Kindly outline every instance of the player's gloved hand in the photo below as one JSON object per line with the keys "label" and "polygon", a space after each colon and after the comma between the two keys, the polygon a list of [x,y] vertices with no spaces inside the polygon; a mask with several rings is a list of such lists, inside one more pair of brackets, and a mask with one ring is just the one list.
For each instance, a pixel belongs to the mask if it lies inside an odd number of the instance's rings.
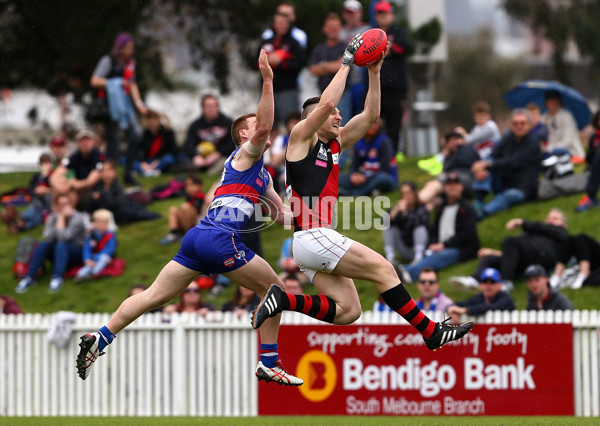
{"label": "player's gloved hand", "polygon": [[351,66],[354,62],[354,56],[357,50],[363,42],[361,34],[357,34],[349,43],[346,48],[343,55],[342,61],[342,65]]}

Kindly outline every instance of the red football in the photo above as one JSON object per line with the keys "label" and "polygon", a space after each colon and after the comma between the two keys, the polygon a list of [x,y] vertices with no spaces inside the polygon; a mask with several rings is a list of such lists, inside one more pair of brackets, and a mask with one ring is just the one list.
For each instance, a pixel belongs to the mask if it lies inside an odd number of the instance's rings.
{"label": "red football", "polygon": [[382,30],[378,28],[376,28],[365,31],[362,35],[363,42],[355,54],[354,59],[354,63],[358,66],[363,67],[375,62],[380,59],[381,55],[386,49],[388,43],[386,33]]}

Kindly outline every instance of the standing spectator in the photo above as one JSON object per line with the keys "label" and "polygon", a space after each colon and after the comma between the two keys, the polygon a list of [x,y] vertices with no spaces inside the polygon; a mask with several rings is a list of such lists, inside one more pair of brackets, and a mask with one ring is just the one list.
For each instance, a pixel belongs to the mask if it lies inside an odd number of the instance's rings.
{"label": "standing spectator", "polygon": [[442,152],[444,157],[443,166],[443,172],[438,178],[426,182],[423,188],[418,195],[420,202],[426,205],[430,211],[441,201],[437,198],[443,193],[443,182],[447,173],[454,172],[458,174],[467,193],[471,193],[473,189],[473,184],[474,178],[470,167],[481,158],[472,144],[467,144],[462,134],[454,131],[447,133],[444,137],[444,144]]}
{"label": "standing spectator", "polygon": [[5,314],[23,314],[23,312],[16,301],[10,297],[6,295],[0,295],[0,313]]}
{"label": "standing spectator", "polygon": [[[296,18],[295,12],[295,8],[293,4],[287,1],[283,1],[277,6],[276,13],[287,17],[290,22],[291,26],[290,32],[292,37],[299,43],[301,47],[305,50],[307,46],[307,36],[305,32],[299,28],[295,26]],[[272,28],[267,28],[263,33],[261,37],[262,41],[264,41],[273,38],[274,33]]]}
{"label": "standing spectator", "polygon": [[[340,17],[335,13],[329,13],[326,17],[322,29],[322,33],[326,36],[326,41],[317,45],[313,50],[309,60],[309,69],[312,74],[316,76],[319,89],[322,93],[325,90],[341,66],[341,61],[347,44],[340,38],[342,27],[342,22]],[[352,106],[352,96],[349,86],[350,82],[348,77],[346,81],[346,87],[337,105],[337,107],[342,118],[341,125],[345,125],[347,121],[351,118]]]}
{"label": "standing spectator", "polygon": [[545,268],[538,264],[533,264],[526,268],[524,275],[526,279],[529,290],[527,296],[528,302],[526,308],[528,310],[573,310],[573,306],[570,300],[556,289],[550,288],[548,276]]}
{"label": "standing spectator", "polygon": [[416,301],[417,307],[423,311],[435,311],[445,313],[448,307],[453,304],[453,301],[441,291],[438,274],[434,269],[427,267],[421,270],[419,274],[417,288],[419,292],[420,296]]}
{"label": "standing spectator", "polygon": [[112,212],[117,223],[127,223],[145,220],[152,220],[160,218],[160,214],[148,210],[138,203],[128,198],[123,187],[118,179],[117,166],[116,162],[112,159],[108,159],[102,164],[102,168],[100,173],[101,179],[92,190],[88,211],[92,212],[95,210],[104,208]]}
{"label": "standing spectator", "polygon": [[203,207],[205,200],[205,195],[203,191],[201,178],[196,175],[190,175],[186,177],[185,184],[186,201],[179,207],[175,206],[171,206],[168,213],[169,231],[167,235],[159,242],[164,245],[179,241],[186,232],[197,224],[200,218],[199,216],[203,211]]}
{"label": "standing spectator", "polygon": [[429,212],[424,205],[419,202],[417,194],[417,187],[415,183],[411,181],[406,181],[400,185],[401,198],[390,212],[390,227],[383,231],[384,249],[386,259],[396,267],[399,263],[396,257],[397,251],[403,259],[412,263],[418,263],[422,259],[429,240],[429,225],[430,217]]}
{"label": "standing spectator", "polygon": [[245,287],[238,285],[234,294],[233,299],[225,303],[222,308],[222,312],[234,312],[238,318],[251,312],[254,311],[260,302],[260,297],[251,290]]}
{"label": "standing spectator", "polygon": [[274,76],[273,85],[275,108],[274,129],[292,112],[297,112],[299,109],[299,99],[298,76],[304,62],[304,50],[297,40],[292,37],[291,32],[291,24],[288,15],[277,12],[273,19],[273,36],[262,41],[257,52],[263,49],[266,51],[269,63],[273,70]]}
{"label": "standing spectator", "polygon": [[198,283],[195,279],[189,285],[180,295],[180,299],[179,303],[165,306],[163,310],[166,313],[172,313],[176,312],[181,313],[185,312],[202,316],[204,316],[209,312],[216,311],[216,307],[210,303],[206,303],[202,299],[201,291]]}
{"label": "standing spectator", "polygon": [[578,289],[585,285],[600,285],[600,243],[588,235],[581,233],[575,236],[569,236],[567,245],[568,245],[570,255],[574,256],[578,263],[578,272],[573,280],[567,280],[565,276],[565,265],[563,261],[559,261],[554,269],[554,273],[550,279],[550,283],[552,287],[568,287],[574,289]]}
{"label": "standing spectator", "polygon": [[116,226],[113,215],[109,210],[103,209],[99,209],[93,212],[93,226],[90,234],[85,241],[82,252],[83,267],[79,269],[75,277],[75,282],[80,282],[91,279],[98,276],[114,258],[116,252],[117,244]]}
{"label": "standing spectator", "polygon": [[542,147],[545,145],[548,140],[548,129],[545,124],[541,120],[542,116],[540,107],[534,103],[528,103],[525,108],[530,112],[532,123],[531,133],[539,142]]}
{"label": "standing spectator", "polygon": [[[344,23],[340,36],[341,40],[346,44],[350,42],[355,35],[361,34],[371,28],[370,26],[362,20],[363,14],[363,8],[361,3],[357,0],[346,0],[343,4],[342,15]],[[348,79],[352,98],[352,116],[355,116],[363,110],[366,91],[366,74],[364,68],[352,65]]]}
{"label": "standing spectator", "polygon": [[382,193],[389,193],[397,187],[397,179],[392,168],[392,162],[395,161],[393,154],[393,148],[388,135],[382,132],[382,119],[378,119],[369,126],[364,137],[355,144],[352,148],[353,155],[349,173],[340,174],[339,185],[341,194],[356,196],[369,195],[377,192]]}
{"label": "standing spectator", "polygon": [[202,97],[201,102],[202,113],[200,117],[193,122],[189,126],[183,148],[184,160],[187,163],[191,162],[192,167],[196,169],[208,169],[209,174],[217,174],[222,171],[225,161],[235,148],[231,133],[232,120],[220,111],[219,104],[219,100],[214,96],[209,94]]}
{"label": "standing spectator", "polygon": [[60,165],[61,165],[63,160],[66,156],[68,145],[68,141],[66,137],[58,135],[51,140],[49,145],[52,158],[52,168],[55,169]]}
{"label": "standing spectator", "polygon": [[476,295],[464,301],[456,302],[448,308],[447,312],[452,318],[454,322],[459,322],[460,315],[466,314],[474,316],[478,315],[482,315],[489,311],[512,311],[516,309],[514,302],[509,293],[503,290],[502,280],[499,270],[492,268],[487,268],[482,271],[479,281],[480,292]]}
{"label": "standing spectator", "polygon": [[73,154],[68,157],[63,159],[62,163],[51,175],[49,182],[54,191],[59,192],[71,192],[74,198],[75,204],[81,202],[85,203],[90,190],[100,181],[100,170],[105,157],[98,149],[96,145],[97,139],[96,135],[92,132],[87,130],[82,130],[76,135],[77,145],[77,149]]}
{"label": "standing spectator", "polygon": [[455,131],[463,135],[467,143],[473,145],[479,154],[481,159],[486,159],[490,154],[495,143],[500,139],[501,135],[497,125],[493,120],[489,103],[482,101],[478,101],[473,107],[473,119],[476,125],[468,134],[463,127],[457,127]]}
{"label": "standing spectator", "polygon": [[134,162],[134,169],[138,174],[146,176],[156,176],[167,170],[175,163],[177,154],[177,146],[173,130],[169,127],[166,117],[162,117],[155,111],[149,110],[145,118],[145,127],[140,146],[140,151],[143,153],[141,161],[137,159]]}
{"label": "standing spectator", "polygon": [[476,180],[482,181],[488,177],[490,170],[493,174],[492,181],[497,183],[494,189],[495,195],[485,206],[480,198],[475,202],[479,220],[501,211],[506,210],[512,206],[536,198],[538,179],[541,170],[541,163],[542,157],[539,144],[530,132],[531,126],[531,117],[528,111],[524,109],[515,109],[511,115],[511,131],[505,134],[494,148],[489,159],[475,162],[471,167]]}
{"label": "standing spectator", "polygon": [[96,89],[95,96],[106,100],[110,113],[110,118],[105,124],[106,154],[108,158],[118,160],[119,154],[119,130],[125,131],[129,141],[127,150],[124,174],[124,183],[129,184],[135,183],[133,176],[133,165],[141,136],[141,129],[130,102],[131,98],[140,114],[145,115],[148,111],[143,101],[136,81],[134,53],[134,39],[129,33],[119,33],[115,39],[111,53],[102,57],[96,67],[91,78],[91,86]]}
{"label": "standing spectator", "polygon": [[374,5],[375,19],[377,26],[386,32],[388,40],[388,49],[381,70],[381,118],[386,122],[386,132],[391,139],[394,152],[399,151],[403,152],[405,147],[399,143],[403,117],[403,103],[406,98],[407,90],[407,81],[406,58],[410,42],[408,32],[394,23],[395,19],[394,9],[388,1],[380,1]]}
{"label": "standing spectator", "polygon": [[582,199],[576,209],[577,212],[583,212],[599,206],[600,202],[597,197],[598,191],[600,187],[600,111],[597,111],[592,118],[591,124],[594,129],[594,133],[590,136],[587,153],[585,159],[588,166],[589,174],[588,182],[586,188],[586,194]]}
{"label": "standing spectator", "polygon": [[36,247],[26,275],[19,283],[15,291],[19,293],[25,293],[34,283],[34,278],[39,268],[43,266],[46,259],[51,259],[53,266],[53,270],[49,288],[50,293],[57,291],[62,287],[64,274],[69,266],[74,266],[81,262],[82,249],[86,236],[86,229],[83,214],[75,209],[71,196],[63,193],[57,195],[54,202],[53,211],[48,218],[43,233],[43,241]]}
{"label": "standing spectator", "polygon": [[548,130],[548,142],[545,148],[546,155],[562,155],[569,152],[573,157],[585,158],[585,153],[579,135],[576,123],[571,113],[563,108],[562,96],[557,90],[549,90],[545,96],[545,103],[547,110],[542,119]]}
{"label": "standing spectator", "polygon": [[404,280],[410,283],[416,280],[420,271],[425,267],[430,267],[435,270],[439,270],[459,262],[463,262],[476,257],[480,245],[476,225],[476,215],[474,209],[463,196],[463,186],[457,173],[451,172],[446,175],[444,186],[445,200],[438,209],[431,232],[431,240],[424,258],[417,263],[406,266],[400,268],[403,273]]}

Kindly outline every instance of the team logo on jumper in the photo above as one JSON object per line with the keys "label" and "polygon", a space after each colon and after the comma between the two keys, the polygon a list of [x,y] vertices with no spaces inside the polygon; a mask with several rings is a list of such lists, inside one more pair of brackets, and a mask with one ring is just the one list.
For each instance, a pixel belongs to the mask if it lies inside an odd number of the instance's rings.
{"label": "team logo on jumper", "polygon": [[223,262],[224,266],[229,267],[234,265],[235,261],[233,257],[227,259]]}
{"label": "team logo on jumper", "polygon": [[318,151],[317,158],[326,161],[328,160],[327,153],[327,152],[324,146],[320,146],[319,153]]}
{"label": "team logo on jumper", "polygon": [[339,160],[339,153],[334,153],[336,154],[332,154],[333,164],[338,164]]}
{"label": "team logo on jumper", "polygon": [[317,159],[315,162],[315,165],[321,167],[325,168],[327,167],[327,163],[323,161]]}
{"label": "team logo on jumper", "polygon": [[245,258],[245,251],[244,250],[237,252],[234,256],[235,258],[239,260]]}
{"label": "team logo on jumper", "polygon": [[306,378],[304,385],[298,388],[303,396],[309,401],[318,402],[325,400],[332,394],[335,388],[337,380],[337,370],[334,361],[329,355],[319,350],[311,350],[303,355],[299,361],[296,370],[296,375],[301,377]]}

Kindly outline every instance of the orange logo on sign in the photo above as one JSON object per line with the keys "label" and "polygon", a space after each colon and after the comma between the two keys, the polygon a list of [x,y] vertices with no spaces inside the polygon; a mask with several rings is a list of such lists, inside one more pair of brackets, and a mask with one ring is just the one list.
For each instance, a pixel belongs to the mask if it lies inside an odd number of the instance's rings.
{"label": "orange logo on sign", "polygon": [[302,395],[307,399],[314,402],[319,402],[328,398],[332,393],[335,388],[337,380],[337,370],[334,361],[330,356],[319,350],[313,350],[304,354],[298,363],[296,375],[305,379],[304,385],[298,388]]}

